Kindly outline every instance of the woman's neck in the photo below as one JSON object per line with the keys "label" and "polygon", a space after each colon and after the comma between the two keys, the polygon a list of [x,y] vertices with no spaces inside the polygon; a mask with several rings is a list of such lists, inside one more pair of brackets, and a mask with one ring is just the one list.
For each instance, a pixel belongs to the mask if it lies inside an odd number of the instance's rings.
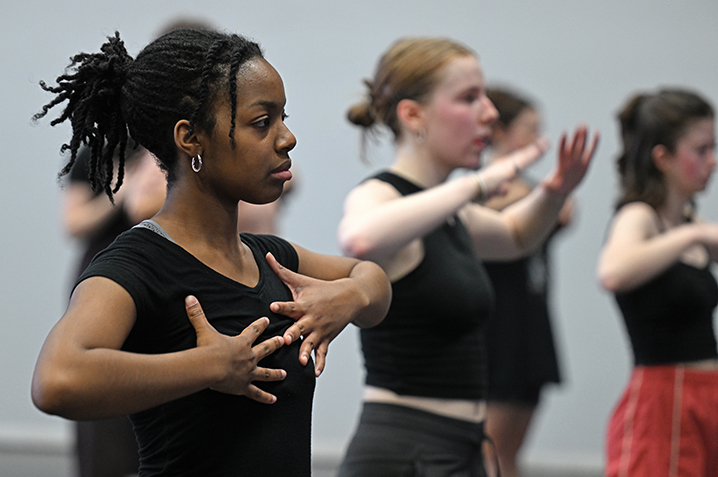
{"label": "woman's neck", "polygon": [[444,165],[437,158],[431,157],[428,151],[424,149],[420,149],[407,146],[397,148],[395,160],[390,169],[396,173],[424,188],[428,188],[444,183],[453,169]]}
{"label": "woman's neck", "polygon": [[665,226],[669,228],[675,227],[685,223],[688,209],[690,205],[690,199],[683,196],[674,191],[669,191],[663,204],[656,209]]}
{"label": "woman's neck", "polygon": [[198,197],[172,188],[168,192],[166,200],[162,208],[154,218],[168,233],[175,241],[188,246],[198,245],[231,253],[238,250],[239,241],[237,228],[238,218],[238,205],[230,206],[213,201],[205,195]]}

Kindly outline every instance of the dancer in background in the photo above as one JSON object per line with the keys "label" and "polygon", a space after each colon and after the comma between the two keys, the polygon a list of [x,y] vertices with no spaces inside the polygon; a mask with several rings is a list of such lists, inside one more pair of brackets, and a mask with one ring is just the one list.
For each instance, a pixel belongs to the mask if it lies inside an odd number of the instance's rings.
{"label": "dancer in background", "polygon": [[600,257],[598,274],[603,287],[614,294],[623,317],[633,353],[633,371],[628,385],[608,424],[606,476],[615,477],[718,476],[718,354],[713,326],[714,311],[718,301],[718,287],[709,267],[718,259],[718,224],[701,221],[696,214],[694,197],[705,189],[716,165],[714,110],[708,101],[695,92],[675,88],[634,95],[623,107],[618,117],[621,129],[622,151],[617,161],[621,190],[609,235]]}
{"label": "dancer in background", "polygon": [[475,53],[457,42],[439,38],[407,38],[394,43],[380,60],[373,80],[367,82],[367,98],[349,110],[349,121],[370,131],[381,125],[391,129],[397,150],[391,168],[366,180],[348,194],[338,236],[345,254],[375,261],[384,269],[392,282],[393,298],[387,318],[370,332],[360,334],[367,377],[361,419],[340,469],[339,476],[456,475],[485,476],[481,447],[486,410],[486,364],[483,326],[493,310],[494,292],[481,260],[517,258],[538,248],[553,229],[567,197],[583,179],[598,139],[590,140],[586,127],[579,127],[573,135],[560,140],[557,168],[530,194],[501,213],[473,202],[493,196],[545,151],[545,143],[540,140],[513,154],[507,161],[498,161],[473,174],[447,181],[450,174],[460,168],[477,169],[498,113],[486,95],[483,73]]}
{"label": "dancer in background", "polygon": [[[572,217],[573,201],[569,196],[561,210],[556,228],[534,253],[514,261],[486,262],[485,266],[493,285],[496,296],[495,314],[486,324],[486,343],[488,354],[488,408],[486,424],[487,435],[492,439],[494,446],[485,446],[490,457],[495,450],[503,477],[515,477],[520,476],[517,457],[540,399],[541,390],[546,383],[560,383],[559,368],[551,326],[548,289],[550,276],[549,245],[557,231],[568,224]],[[487,95],[498,111],[498,119],[493,125],[490,148],[487,159],[488,164],[507,159],[513,153],[537,141],[541,135],[541,115],[534,103],[509,88],[488,88]],[[501,211],[527,196],[538,184],[522,174],[505,183],[505,193],[491,198],[484,202],[485,207]],[[496,460],[487,458],[487,468]]]}
{"label": "dancer in background", "polygon": [[[152,155],[143,147],[130,152],[125,163],[126,172],[124,180],[125,184],[114,196],[114,205],[101,190],[93,191],[88,179],[91,155],[90,148],[83,147],[79,150],[77,158],[69,173],[62,204],[63,223],[69,235],[81,242],[83,250],[73,279],[73,283],[87,267],[95,255],[110,245],[118,235],[158,212],[164,202],[166,194],[166,179]],[[125,415],[111,419],[90,421],[77,421],[76,426],[76,444],[77,472],[80,477],[122,477],[137,474],[139,462],[138,447],[131,423]]]}
{"label": "dancer in background", "polygon": [[[42,347],[33,378],[32,397],[38,409],[78,421],[130,415],[140,448],[139,477],[155,475],[195,475],[310,476],[311,404],[316,376],[323,371],[328,344],[348,323],[372,327],[384,318],[392,294],[385,274],[374,263],[314,253],[272,235],[237,234],[238,202],[267,203],[277,200],[291,175],[289,154],[297,141],[285,124],[285,96],[282,78],[263,56],[258,44],[236,35],[196,29],[175,30],[154,40],[132,59],[117,32],[96,53],[75,55],[68,71],[57,79],[57,86],[41,85],[56,96],[36,116],[36,120],[67,100],[65,109],[52,125],[70,118],[73,138],[62,148],[71,154],[63,173],[71,169],[81,143],[87,142],[91,152],[91,179],[112,198],[121,189],[128,135],[155,155],[167,176],[167,197],[159,213],[123,234],[93,260],[77,282],[64,315],[53,328]],[[112,158],[120,156],[117,169]]]}

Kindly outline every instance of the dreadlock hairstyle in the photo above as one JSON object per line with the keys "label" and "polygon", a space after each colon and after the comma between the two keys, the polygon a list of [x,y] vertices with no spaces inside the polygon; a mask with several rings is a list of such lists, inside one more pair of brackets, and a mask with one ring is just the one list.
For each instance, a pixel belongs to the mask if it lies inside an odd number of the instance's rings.
{"label": "dreadlock hairstyle", "polygon": [[662,205],[666,197],[666,189],[663,175],[653,162],[652,151],[656,145],[663,145],[672,153],[676,151],[677,144],[688,128],[698,120],[714,117],[714,110],[710,103],[695,92],[676,89],[665,89],[652,94],[648,93],[638,94],[629,99],[618,115],[620,125],[622,144],[622,151],[617,160],[617,167],[621,181],[621,194],[616,204],[616,210],[628,203],[636,201],[645,202],[655,208]]}
{"label": "dreadlock hairstyle", "polygon": [[[216,122],[212,114],[220,93],[228,95],[231,114],[230,145],[235,148],[234,136],[236,111],[237,77],[240,67],[249,60],[263,55],[259,45],[241,36],[204,29],[175,29],[151,42],[132,60],[117,32],[101,47],[99,54],[81,53],[72,57],[68,72],[58,77],[54,87],[40,82],[41,88],[56,95],[32,119],[37,120],[45,116],[53,106],[68,101],[61,115],[51,122],[53,126],[70,119],[72,127],[72,137],[69,143],[62,145],[61,152],[70,151],[70,159],[58,176],[67,174],[75,162],[80,144],[86,144],[91,152],[89,179],[94,190],[103,189],[111,201],[122,183],[128,137],[149,150],[157,159],[161,168],[166,171],[168,184],[173,184],[176,175],[177,153],[174,141],[174,125],[184,119],[190,122],[189,136],[197,127],[211,135]],[[115,157],[119,158],[116,187],[112,187]]]}

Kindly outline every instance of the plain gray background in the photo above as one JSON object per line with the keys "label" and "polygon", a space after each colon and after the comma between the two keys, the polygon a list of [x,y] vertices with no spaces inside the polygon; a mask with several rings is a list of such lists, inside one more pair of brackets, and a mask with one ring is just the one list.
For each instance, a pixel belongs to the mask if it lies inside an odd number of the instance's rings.
{"label": "plain gray background", "polygon": [[[601,466],[605,423],[631,369],[627,343],[612,300],[596,286],[595,265],[616,195],[614,160],[618,148],[614,116],[620,104],[637,89],[679,85],[697,89],[714,101],[718,99],[718,4],[714,0],[590,1],[352,1],[183,1],[40,0],[27,2],[6,2],[0,22],[1,54],[0,103],[3,150],[0,171],[0,225],[0,295],[2,306],[0,350],[0,448],[68,450],[73,436],[66,421],[43,415],[32,406],[29,393],[32,370],[43,339],[65,308],[76,247],[64,234],[58,218],[61,192],[55,177],[62,163],[58,148],[69,136],[69,125],[51,128],[46,120],[34,126],[29,118],[51,97],[36,84],[42,79],[52,82],[76,52],[97,50],[107,36],[118,30],[134,56],[168,21],[184,16],[208,21],[218,28],[251,36],[263,45],[267,58],[284,78],[288,99],[288,124],[299,140],[292,157],[298,172],[298,189],[286,210],[282,230],[285,237],[315,251],[338,253],[335,235],[344,196],[359,180],[390,161],[392,149],[388,140],[369,149],[371,164],[363,164],[359,157],[359,132],[343,118],[347,107],[363,95],[362,79],[372,75],[378,56],[397,38],[408,35],[447,36],[467,44],[478,52],[488,81],[513,84],[537,98],[543,107],[547,134],[555,145],[560,132],[583,121],[602,132],[602,140],[589,176],[577,193],[579,212],[575,225],[556,243],[554,270],[555,325],[565,384],[548,390],[526,450],[527,462]],[[326,373],[318,381],[314,412],[314,447],[316,456],[339,456],[352,432],[359,408],[362,374],[356,329],[348,329],[331,346]],[[710,191],[699,199],[702,215],[718,219],[715,192]],[[532,173],[538,178],[549,170],[556,156],[553,147]]]}

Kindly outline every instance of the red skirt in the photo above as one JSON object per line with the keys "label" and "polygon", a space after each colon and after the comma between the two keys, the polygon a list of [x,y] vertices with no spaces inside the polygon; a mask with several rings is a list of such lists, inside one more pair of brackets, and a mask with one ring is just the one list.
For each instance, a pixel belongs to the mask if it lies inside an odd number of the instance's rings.
{"label": "red skirt", "polygon": [[606,447],[607,451],[606,477],[718,477],[718,372],[697,370],[683,366],[662,366],[639,366],[634,369],[630,381],[609,422]]}

